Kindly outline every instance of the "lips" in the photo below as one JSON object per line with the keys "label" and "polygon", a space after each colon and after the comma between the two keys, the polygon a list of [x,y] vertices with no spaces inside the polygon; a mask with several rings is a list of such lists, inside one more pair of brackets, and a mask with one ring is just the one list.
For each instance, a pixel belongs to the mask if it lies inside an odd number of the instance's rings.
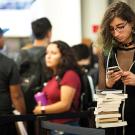
{"label": "lips", "polygon": [[120,41],[124,40],[123,39],[119,37],[120,38],[116,38],[116,40]]}
{"label": "lips", "polygon": [[48,64],[52,63],[50,61],[46,61],[47,65]]}

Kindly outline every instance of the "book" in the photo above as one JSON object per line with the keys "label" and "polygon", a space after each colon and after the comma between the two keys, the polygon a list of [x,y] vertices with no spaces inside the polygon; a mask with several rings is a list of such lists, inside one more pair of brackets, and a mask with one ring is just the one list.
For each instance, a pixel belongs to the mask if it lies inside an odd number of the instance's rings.
{"label": "book", "polygon": [[94,112],[95,116],[95,118],[96,126],[99,127],[103,128],[112,127],[124,126],[128,124],[127,123],[126,121],[118,120],[121,119],[121,113],[119,113],[119,109],[122,102],[123,100],[124,102],[127,97],[127,94],[123,94],[122,91],[123,90],[116,91],[118,92],[113,91],[113,92],[109,90],[109,93],[107,90],[104,94],[104,92],[98,92],[98,93],[94,95],[97,102],[97,107],[96,107]]}
{"label": "book", "polygon": [[114,90],[110,89],[106,89],[108,90],[104,90],[100,93],[103,94],[123,94],[121,93],[124,91],[120,90],[112,89]]}
{"label": "book", "polygon": [[119,108],[120,107],[120,103],[116,104],[111,104],[113,105],[107,104],[106,104],[102,103],[104,104],[99,104],[98,103],[97,108]]}
{"label": "book", "polygon": [[127,98],[127,94],[114,94],[110,93],[112,94],[106,94],[105,98],[109,98],[118,99],[122,100]]}
{"label": "book", "polygon": [[117,117],[115,118],[95,118],[95,121],[99,123],[107,123],[114,122],[118,122],[119,119]]}
{"label": "book", "polygon": [[113,112],[119,111],[119,108],[95,108],[94,114],[98,114],[102,112],[112,112],[115,111]]}
{"label": "book", "polygon": [[120,112],[117,111],[113,111],[107,112],[101,111],[103,112],[96,113],[96,111],[94,111],[94,114],[113,114],[111,113],[116,114]]}
{"label": "book", "polygon": [[107,95],[101,94],[95,94],[94,97],[96,100],[96,101],[100,102],[107,101],[119,101],[117,100],[121,101],[127,98],[128,97],[127,94],[115,94],[109,93],[111,94],[105,94]]}
{"label": "book", "polygon": [[96,118],[110,118],[117,117],[121,117],[121,114],[119,113],[113,113],[115,114],[111,113],[113,114],[98,114],[97,113]]}
{"label": "book", "polygon": [[100,123],[96,122],[96,127],[99,128],[104,128],[115,127],[126,126],[128,124],[126,123],[128,122],[124,121],[119,120],[118,122],[114,122],[106,123]]}
{"label": "book", "polygon": [[98,101],[97,106],[102,104],[106,105],[110,105],[121,104],[121,100],[108,101],[107,99],[107,101],[99,102]]}

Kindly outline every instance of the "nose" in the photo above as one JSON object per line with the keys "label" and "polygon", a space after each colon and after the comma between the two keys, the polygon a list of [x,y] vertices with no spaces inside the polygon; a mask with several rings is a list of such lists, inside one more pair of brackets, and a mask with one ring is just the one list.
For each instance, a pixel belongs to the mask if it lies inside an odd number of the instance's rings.
{"label": "nose", "polygon": [[50,56],[48,53],[47,58],[50,59],[51,55]]}
{"label": "nose", "polygon": [[114,35],[113,33],[114,37],[118,37],[120,33],[116,30],[114,30]]}
{"label": "nose", "polygon": [[46,54],[45,58],[46,60],[50,59],[50,54]]}

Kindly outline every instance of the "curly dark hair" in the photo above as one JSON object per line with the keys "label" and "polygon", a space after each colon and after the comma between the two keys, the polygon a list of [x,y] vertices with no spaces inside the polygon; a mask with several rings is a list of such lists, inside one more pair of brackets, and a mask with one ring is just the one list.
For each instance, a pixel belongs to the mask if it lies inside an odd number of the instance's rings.
{"label": "curly dark hair", "polygon": [[[55,76],[57,76],[61,79],[66,71],[69,70],[73,70],[78,73],[80,74],[80,70],[78,66],[75,58],[73,54],[73,52],[70,46],[65,42],[59,40],[57,41],[52,42],[49,44],[56,44],[61,54],[62,55],[60,64],[58,65],[57,70]],[[50,79],[54,74],[52,69],[48,68],[45,69],[48,69],[44,72],[47,72],[49,78],[47,79]]]}
{"label": "curly dark hair", "polygon": [[115,2],[110,5],[106,11],[104,15],[104,17],[102,21],[101,28],[101,33],[103,40],[103,46],[104,44],[103,48],[106,49],[104,48],[108,49],[116,42],[113,38],[113,37],[110,31],[110,24],[112,20],[116,17],[118,17],[122,19],[123,20],[127,21],[129,23],[133,23],[133,29],[135,29],[135,14],[134,12],[129,5],[128,5],[124,2],[118,1],[120,2]]}

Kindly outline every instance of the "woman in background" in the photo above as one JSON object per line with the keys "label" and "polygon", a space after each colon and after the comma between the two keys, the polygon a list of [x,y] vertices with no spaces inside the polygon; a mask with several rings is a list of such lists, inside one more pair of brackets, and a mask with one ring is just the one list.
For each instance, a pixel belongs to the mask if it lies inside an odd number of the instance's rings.
{"label": "woman in background", "polygon": [[[112,89],[122,89],[124,93],[128,94],[128,98],[123,105],[121,109],[122,116],[123,120],[127,121],[128,125],[124,127],[107,130],[107,134],[112,135],[134,135],[135,133],[135,107],[134,109],[135,103],[135,14],[133,11],[126,3],[122,2],[117,2],[111,4],[105,13],[101,26],[101,40],[103,44],[103,48],[100,55],[99,60],[99,88],[102,89],[107,88]],[[112,70],[108,72],[107,67],[118,66],[120,70],[116,72]]]}
{"label": "woman in background", "polygon": [[[47,100],[47,105],[45,106],[41,106],[40,104],[35,107],[34,112],[36,114],[40,114],[44,111],[47,114],[57,113],[68,112],[77,112],[79,109],[80,94],[81,84],[80,80],[78,67],[75,60],[71,49],[68,44],[62,41],[56,41],[51,43],[47,46],[45,58],[46,65],[50,74],[49,78],[51,79],[47,82],[47,84],[43,89],[43,91]],[[75,118],[63,118],[65,119],[61,119],[51,120],[54,122],[72,125],[78,125],[78,122],[79,120]],[[54,131],[51,133],[52,135],[59,134]],[[69,135],[70,134],[62,133],[65,135]]]}

